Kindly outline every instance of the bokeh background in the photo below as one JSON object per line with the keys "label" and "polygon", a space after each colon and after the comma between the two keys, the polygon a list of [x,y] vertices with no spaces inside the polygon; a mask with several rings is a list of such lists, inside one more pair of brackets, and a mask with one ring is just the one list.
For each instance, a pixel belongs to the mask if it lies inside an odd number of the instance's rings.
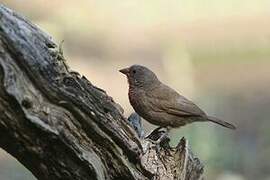
{"label": "bokeh background", "polygon": [[[149,0],[145,1],[133,0],[79,0],[75,1],[65,0],[1,0],[3,4],[22,14],[49,34],[59,43],[64,40],[64,53],[67,60],[72,69],[84,75],[97,86],[102,88],[124,107],[126,117],[132,112],[127,95],[127,83],[125,77],[119,73],[118,69],[134,64],[141,64],[147,66],[158,74],[161,80],[177,90],[182,94],[191,99],[210,114],[236,124],[238,129],[233,131],[216,126],[210,123],[197,123],[172,131],[172,144],[176,144],[182,136],[187,137],[194,153],[204,162],[206,179],[215,180],[270,180],[270,122],[269,118],[270,106],[270,48],[270,0]],[[0,180],[30,180],[35,179],[27,169],[5,152],[0,150]],[[145,122],[145,127],[148,131],[154,127]]]}

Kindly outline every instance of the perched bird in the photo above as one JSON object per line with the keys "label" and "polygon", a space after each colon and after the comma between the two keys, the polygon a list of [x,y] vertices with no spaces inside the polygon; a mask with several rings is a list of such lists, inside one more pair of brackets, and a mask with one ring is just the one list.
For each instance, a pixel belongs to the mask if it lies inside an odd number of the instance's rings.
{"label": "perched bird", "polygon": [[229,123],[214,117],[209,116],[195,104],[186,98],[182,96],[174,90],[161,82],[153,72],[147,68],[143,66],[139,65],[132,65],[131,67],[118,70],[127,76],[129,86],[128,97],[129,95],[129,100],[136,113],[137,113],[146,120],[153,124],[163,127],[170,128],[168,127],[176,128],[190,123],[197,122],[201,122],[210,121],[230,129],[235,129],[236,127]]}

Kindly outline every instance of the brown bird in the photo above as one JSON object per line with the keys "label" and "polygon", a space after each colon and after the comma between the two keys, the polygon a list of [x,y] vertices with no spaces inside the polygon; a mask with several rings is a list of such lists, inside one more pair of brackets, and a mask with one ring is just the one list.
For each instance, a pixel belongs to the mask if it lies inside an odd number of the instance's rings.
{"label": "brown bird", "polygon": [[131,67],[118,70],[122,73],[126,75],[128,80],[129,86],[129,93],[128,91],[129,100],[135,111],[137,113],[146,120],[153,124],[163,127],[169,128],[170,127],[176,128],[190,123],[197,122],[202,122],[209,121],[213,122],[230,129],[237,129],[234,125],[214,117],[209,116],[195,104],[189,100],[182,96],[174,90],[161,82],[153,72],[147,68],[143,66],[139,65],[132,65]]}

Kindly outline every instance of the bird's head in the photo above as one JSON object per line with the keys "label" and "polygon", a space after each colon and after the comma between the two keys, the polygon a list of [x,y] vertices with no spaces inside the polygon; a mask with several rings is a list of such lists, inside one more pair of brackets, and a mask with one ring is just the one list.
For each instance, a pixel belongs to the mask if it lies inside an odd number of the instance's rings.
{"label": "bird's head", "polygon": [[156,75],[149,69],[143,66],[139,65],[131,65],[133,66],[119,70],[119,71],[127,76],[128,82],[131,87],[141,87],[145,88],[150,87],[157,83],[159,83],[159,81]]}

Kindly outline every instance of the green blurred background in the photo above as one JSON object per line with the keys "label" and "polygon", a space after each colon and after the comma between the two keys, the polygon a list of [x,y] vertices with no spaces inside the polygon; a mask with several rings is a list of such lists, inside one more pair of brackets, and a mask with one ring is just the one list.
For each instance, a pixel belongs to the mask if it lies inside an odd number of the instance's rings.
{"label": "green blurred background", "polygon": [[[45,0],[1,0],[3,4],[15,10],[29,19],[53,37],[56,42],[64,41],[64,53],[72,69],[77,71],[84,75],[97,86],[102,88],[124,107],[126,117],[132,112],[127,95],[127,83],[125,77],[119,73],[118,69],[134,64],[142,64],[155,71],[161,80],[177,90],[182,94],[191,99],[210,114],[236,124],[238,129],[233,131],[216,126],[210,123],[197,123],[172,131],[172,144],[176,144],[182,136],[187,137],[194,153],[204,162],[206,179],[215,180],[270,180],[270,122],[269,118],[270,96],[269,90],[270,86],[270,0],[262,0],[149,0],[145,1],[131,0],[82,0],[78,1],[62,0],[49,1]],[[28,170],[2,150],[0,156],[0,180],[30,180],[35,179]],[[148,131],[154,127],[145,122],[145,127]]]}

